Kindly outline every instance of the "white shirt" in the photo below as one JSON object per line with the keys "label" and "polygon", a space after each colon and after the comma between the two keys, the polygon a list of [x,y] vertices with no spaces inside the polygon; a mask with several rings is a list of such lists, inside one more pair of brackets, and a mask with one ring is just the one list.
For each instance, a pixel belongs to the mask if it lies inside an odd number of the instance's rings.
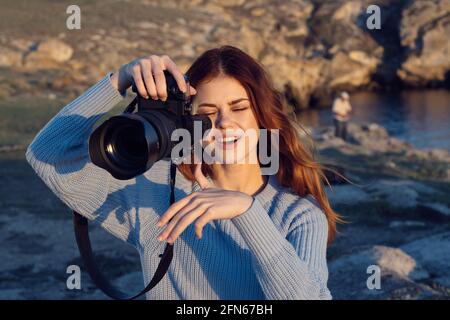
{"label": "white shirt", "polygon": [[334,118],[340,121],[347,121],[349,118],[349,113],[351,112],[352,108],[348,100],[345,100],[341,98],[336,98],[333,103],[332,110]]}

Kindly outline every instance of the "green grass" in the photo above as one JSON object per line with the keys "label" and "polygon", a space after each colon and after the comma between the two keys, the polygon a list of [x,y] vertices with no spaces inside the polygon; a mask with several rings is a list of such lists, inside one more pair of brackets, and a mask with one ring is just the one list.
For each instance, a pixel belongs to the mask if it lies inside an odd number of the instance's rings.
{"label": "green grass", "polygon": [[[69,1],[65,0],[41,0],[37,1],[21,0],[0,0],[0,30],[4,33],[17,38],[28,38],[34,36],[41,38],[45,36],[57,36],[64,32],[67,36],[65,40],[72,44],[76,45],[78,40],[96,32],[100,29],[109,30],[116,27],[122,27],[129,30],[131,24],[140,21],[150,20],[154,22],[163,24],[169,20],[174,20],[180,17],[191,20],[198,16],[209,18],[206,14],[151,4],[146,4],[139,1],[130,1],[104,0],[100,1],[90,0]],[[79,6],[81,10],[81,30],[68,30],[66,26],[66,20],[68,16],[66,9],[71,3]]]}
{"label": "green grass", "polygon": [[[7,145],[17,145],[24,149],[26,148],[38,132],[53,117],[69,102],[67,101],[55,100],[51,100],[43,99],[21,99],[4,101],[0,101],[0,147]],[[125,101],[112,109],[105,117],[122,112],[127,101]]]}
{"label": "green grass", "polygon": [[9,145],[17,145],[24,146],[28,145],[39,130],[60,110],[62,102],[58,101],[51,101],[44,99],[9,101],[0,101],[0,146]]}
{"label": "green grass", "polygon": [[[98,13],[102,11],[107,14],[112,12],[116,6],[117,1],[109,0],[96,1],[94,0],[80,0],[75,2],[62,0],[41,0],[37,1],[19,0],[12,1],[8,0],[1,0],[0,3],[2,10],[0,22],[0,29],[4,32],[10,35],[22,37],[29,35],[35,35],[40,34],[52,36],[56,36],[62,32],[67,32],[66,23],[67,16],[66,9],[69,5],[74,4],[78,5],[81,9],[82,28],[91,31],[98,27],[107,26],[110,21],[101,21],[106,17],[102,15],[96,19],[92,11]],[[72,33],[76,34],[77,30]]]}
{"label": "green grass", "polygon": [[[0,175],[2,182],[0,186],[0,207],[4,214],[13,214],[17,209],[46,216],[52,218],[62,217],[61,210],[69,210],[44,184],[39,178],[27,162],[25,158],[25,150],[34,137],[69,101],[41,99],[20,99],[16,100],[0,101],[0,147],[7,145],[17,145],[22,150],[10,152],[0,152]],[[123,111],[127,101],[124,101],[105,115],[99,122],[105,118]]]}

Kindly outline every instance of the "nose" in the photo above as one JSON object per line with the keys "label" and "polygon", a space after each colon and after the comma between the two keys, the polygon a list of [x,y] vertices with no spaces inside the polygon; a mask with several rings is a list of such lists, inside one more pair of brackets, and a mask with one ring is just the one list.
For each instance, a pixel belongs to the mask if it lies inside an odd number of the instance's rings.
{"label": "nose", "polygon": [[220,112],[215,122],[215,127],[219,129],[224,129],[231,128],[229,129],[236,127],[235,122],[230,113],[228,112]]}

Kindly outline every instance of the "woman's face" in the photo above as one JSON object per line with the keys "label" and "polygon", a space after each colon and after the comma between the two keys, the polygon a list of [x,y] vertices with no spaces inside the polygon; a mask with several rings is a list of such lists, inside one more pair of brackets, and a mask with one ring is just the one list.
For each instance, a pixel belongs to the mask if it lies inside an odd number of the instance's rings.
{"label": "woman's face", "polygon": [[258,163],[257,160],[256,148],[259,136],[259,129],[257,121],[252,109],[251,102],[244,87],[234,78],[225,75],[221,75],[209,81],[200,83],[196,88],[197,93],[194,97],[193,104],[194,113],[208,115],[212,122],[213,128],[208,136],[204,138],[203,143],[206,153],[212,154],[215,163]]}

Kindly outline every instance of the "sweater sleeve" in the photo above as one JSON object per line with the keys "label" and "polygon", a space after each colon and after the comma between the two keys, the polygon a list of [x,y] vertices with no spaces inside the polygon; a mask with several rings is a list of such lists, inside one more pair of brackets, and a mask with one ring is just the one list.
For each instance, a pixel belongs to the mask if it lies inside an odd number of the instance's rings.
{"label": "sweater sleeve", "polygon": [[286,239],[279,231],[258,199],[254,198],[253,203],[247,211],[232,220],[246,242],[252,254],[252,261],[256,276],[268,300],[276,300],[331,299],[331,295],[327,287],[328,273],[326,261],[326,254],[328,230],[327,220],[322,210],[307,200],[295,208],[295,212],[288,213],[295,215],[291,224]]}
{"label": "sweater sleeve", "polygon": [[94,165],[90,160],[88,149],[88,140],[96,121],[125,98],[111,84],[110,76],[109,74],[80,96],[60,110],[37,135],[26,150],[26,159],[38,175],[57,197],[69,207],[87,218],[96,222],[113,235],[135,246],[138,242],[139,223],[136,219],[133,201],[133,197],[127,189],[136,183],[136,179],[124,180],[115,179],[105,170]]}

